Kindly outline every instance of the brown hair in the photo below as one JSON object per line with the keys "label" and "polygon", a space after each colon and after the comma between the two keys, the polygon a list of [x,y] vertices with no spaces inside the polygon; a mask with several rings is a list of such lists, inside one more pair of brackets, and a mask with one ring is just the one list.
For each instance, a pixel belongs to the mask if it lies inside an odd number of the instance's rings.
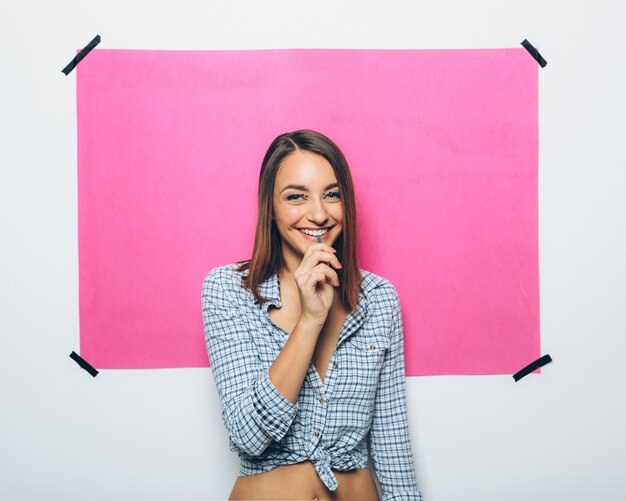
{"label": "brown hair", "polygon": [[283,258],[281,248],[281,238],[273,220],[273,197],[276,175],[283,159],[297,150],[305,150],[322,156],[330,163],[336,176],[340,191],[343,213],[342,232],[333,246],[337,251],[336,255],[343,268],[335,270],[338,275],[340,284],[338,288],[344,307],[350,311],[354,310],[358,302],[362,277],[360,272],[356,248],[357,240],[357,219],[355,195],[351,176],[347,162],[342,152],[334,142],[322,134],[308,129],[304,129],[279,135],[270,145],[263,160],[259,178],[258,195],[258,215],[255,240],[252,259],[244,261],[239,261],[235,264],[242,263],[236,271],[240,272],[248,269],[250,273],[242,278],[242,287],[247,288],[261,304],[269,300],[261,297],[257,287],[265,280],[281,270],[283,266]]}

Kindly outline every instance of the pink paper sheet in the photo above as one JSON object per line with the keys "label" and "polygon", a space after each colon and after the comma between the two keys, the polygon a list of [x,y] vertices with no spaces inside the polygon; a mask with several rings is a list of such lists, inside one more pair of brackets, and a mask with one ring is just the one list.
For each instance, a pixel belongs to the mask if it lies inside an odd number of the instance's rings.
{"label": "pink paper sheet", "polygon": [[223,51],[151,51],[94,49],[77,67],[80,308],[80,354],[97,368],[167,368],[208,366],[201,317],[201,283],[210,268],[250,257],[256,218],[256,189],[261,160],[270,143],[279,133],[302,128],[316,129],[332,138],[347,155],[358,194],[360,267],[390,279],[400,294],[404,322],[406,375],[483,374],[512,374],[539,356],[538,202],[537,197],[538,141],[538,65],[524,48],[473,50],[393,50],[307,49]]}

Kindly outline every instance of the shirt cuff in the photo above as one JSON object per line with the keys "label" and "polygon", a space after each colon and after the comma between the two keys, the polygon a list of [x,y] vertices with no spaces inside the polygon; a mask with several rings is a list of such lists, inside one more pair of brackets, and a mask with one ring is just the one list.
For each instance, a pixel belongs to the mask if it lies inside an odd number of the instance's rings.
{"label": "shirt cuff", "polygon": [[255,410],[253,416],[258,425],[262,427],[271,438],[276,441],[281,440],[288,431],[294,418],[299,408],[298,403],[294,404],[278,391],[269,378],[269,368],[263,375],[255,381],[253,402]]}
{"label": "shirt cuff", "polygon": [[383,501],[423,501],[421,492],[417,491],[397,491],[389,494],[383,495]]}

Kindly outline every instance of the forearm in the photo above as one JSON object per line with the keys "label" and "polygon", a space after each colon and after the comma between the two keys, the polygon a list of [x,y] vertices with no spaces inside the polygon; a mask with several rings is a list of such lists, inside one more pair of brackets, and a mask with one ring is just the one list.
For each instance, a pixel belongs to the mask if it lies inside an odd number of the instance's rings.
{"label": "forearm", "polygon": [[[280,441],[288,431],[298,411],[297,397],[308,368],[321,327],[318,322],[299,322],[273,366],[271,380],[269,376],[269,368],[261,361],[250,323],[233,293],[223,285],[229,283],[228,269],[215,267],[207,276],[203,283],[202,303],[205,338],[211,368],[222,406],[222,417],[231,441],[231,450],[237,450],[251,456],[260,456],[273,441]],[[297,386],[291,387],[298,379]]]}
{"label": "forearm", "polygon": [[295,405],[305,377],[309,367],[321,327],[316,323],[300,318],[296,326],[288,337],[283,348],[269,369],[269,377],[272,383],[281,394]]}

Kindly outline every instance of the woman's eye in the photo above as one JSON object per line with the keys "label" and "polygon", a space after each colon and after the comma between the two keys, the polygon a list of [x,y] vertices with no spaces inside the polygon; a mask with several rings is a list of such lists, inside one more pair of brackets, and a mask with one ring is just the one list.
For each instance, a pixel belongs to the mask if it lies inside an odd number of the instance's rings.
{"label": "woman's eye", "polygon": [[[300,196],[304,198],[304,194],[292,194],[285,197],[289,201],[298,200]],[[335,191],[336,192],[329,192],[326,194],[332,198],[340,199],[340,193]]]}

